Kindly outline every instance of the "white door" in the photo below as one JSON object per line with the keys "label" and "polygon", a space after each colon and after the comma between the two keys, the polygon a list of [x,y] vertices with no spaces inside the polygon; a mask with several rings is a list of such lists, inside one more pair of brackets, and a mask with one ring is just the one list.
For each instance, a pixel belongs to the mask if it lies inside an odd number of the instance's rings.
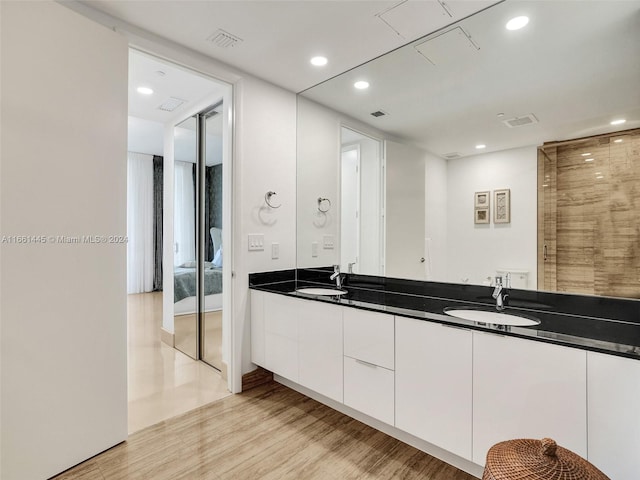
{"label": "white door", "polygon": [[360,199],[360,152],[357,146],[343,148],[341,159],[341,196],[340,257],[341,271],[347,272],[349,268],[349,264],[353,264],[353,271],[357,272],[360,236],[360,221],[359,217]]}
{"label": "white door", "polygon": [[123,36],[93,22],[55,2],[0,2],[2,57],[2,179],[1,227],[4,234],[42,236],[44,240],[19,247],[2,243],[2,283],[1,287],[2,343],[2,459],[0,479],[47,479],[127,439],[126,227],[128,43]]}
{"label": "white door", "polygon": [[425,280],[425,162],[424,153],[418,149],[409,145],[386,141],[386,265],[385,276],[421,280]]}

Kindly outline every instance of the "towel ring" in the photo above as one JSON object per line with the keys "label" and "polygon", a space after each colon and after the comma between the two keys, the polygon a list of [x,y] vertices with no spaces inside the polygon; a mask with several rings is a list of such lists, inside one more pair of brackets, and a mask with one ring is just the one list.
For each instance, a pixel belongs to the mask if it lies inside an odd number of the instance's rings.
{"label": "towel ring", "polygon": [[[321,213],[326,213],[330,210],[331,206],[331,201],[327,198],[325,198],[319,197],[317,201],[318,203],[318,211],[323,212]],[[326,209],[323,209],[322,206],[323,202],[327,202],[327,204]]]}
{"label": "towel ring", "polygon": [[271,202],[271,198],[276,195],[277,195],[276,192],[272,191],[268,191],[265,195],[265,201],[269,207],[276,209],[277,208],[279,208],[283,205],[273,205]]}

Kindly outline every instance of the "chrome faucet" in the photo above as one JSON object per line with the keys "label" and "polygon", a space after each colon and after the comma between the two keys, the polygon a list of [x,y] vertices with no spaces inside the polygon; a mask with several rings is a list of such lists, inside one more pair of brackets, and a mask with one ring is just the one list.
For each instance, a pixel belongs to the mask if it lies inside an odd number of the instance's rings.
{"label": "chrome faucet", "polygon": [[509,296],[510,278],[508,272],[505,278],[505,284],[503,287],[502,280],[501,276],[496,277],[496,282],[494,290],[492,296],[496,301],[496,310],[501,311],[505,309],[508,303]]}
{"label": "chrome faucet", "polygon": [[330,280],[335,280],[336,282],[336,288],[341,290],[342,286],[342,279],[340,271],[340,265],[334,265],[334,273],[330,276]]}

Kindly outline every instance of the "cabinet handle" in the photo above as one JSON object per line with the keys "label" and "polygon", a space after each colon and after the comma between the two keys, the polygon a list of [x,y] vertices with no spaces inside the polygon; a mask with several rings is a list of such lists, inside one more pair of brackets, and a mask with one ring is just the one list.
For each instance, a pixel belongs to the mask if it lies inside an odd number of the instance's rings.
{"label": "cabinet handle", "polygon": [[364,361],[359,359],[355,359],[356,362],[373,368],[378,368],[378,366],[372,363]]}
{"label": "cabinet handle", "polygon": [[543,248],[543,254],[544,260],[545,262],[548,258],[547,251],[547,245],[545,244]]}

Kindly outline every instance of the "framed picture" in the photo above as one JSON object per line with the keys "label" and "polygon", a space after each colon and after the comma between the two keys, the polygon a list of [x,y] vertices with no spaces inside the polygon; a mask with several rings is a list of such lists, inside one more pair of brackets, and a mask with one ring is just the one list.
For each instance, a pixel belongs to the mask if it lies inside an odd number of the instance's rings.
{"label": "framed picture", "polygon": [[482,192],[475,192],[474,197],[474,208],[490,208],[490,191],[484,191]]}
{"label": "framed picture", "polygon": [[487,208],[476,208],[474,211],[474,218],[475,224],[489,224],[489,220],[490,214],[488,206]]}
{"label": "framed picture", "polygon": [[510,223],[510,189],[504,189],[500,190],[494,190],[494,223]]}

